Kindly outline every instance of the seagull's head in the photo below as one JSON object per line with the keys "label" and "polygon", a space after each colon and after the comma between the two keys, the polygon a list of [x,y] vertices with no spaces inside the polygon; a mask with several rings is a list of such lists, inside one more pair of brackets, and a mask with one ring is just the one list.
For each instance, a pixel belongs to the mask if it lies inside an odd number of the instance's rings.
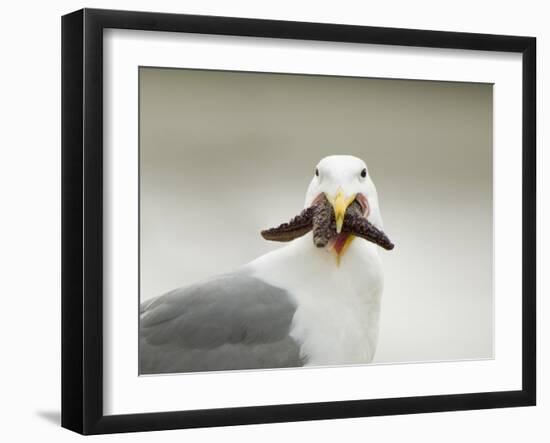
{"label": "seagull's head", "polygon": [[382,229],[382,220],[379,207],[377,192],[365,162],[356,157],[339,155],[326,157],[317,164],[313,177],[307,191],[304,210],[288,222],[261,232],[262,237],[267,240],[284,242],[291,241],[313,230],[313,244],[318,248],[325,248],[336,253],[338,264],[340,259],[354,238],[359,237],[390,251],[394,246]]}
{"label": "seagull's head", "polygon": [[317,164],[306,194],[305,207],[309,207],[324,195],[332,206],[336,222],[336,229],[337,235],[330,241],[330,246],[338,256],[343,254],[353,239],[353,235],[342,232],[346,211],[352,202],[356,201],[360,204],[364,217],[379,229],[383,229],[376,188],[373,182],[366,163],[362,160],[356,157],[348,155],[333,155],[324,158]]}

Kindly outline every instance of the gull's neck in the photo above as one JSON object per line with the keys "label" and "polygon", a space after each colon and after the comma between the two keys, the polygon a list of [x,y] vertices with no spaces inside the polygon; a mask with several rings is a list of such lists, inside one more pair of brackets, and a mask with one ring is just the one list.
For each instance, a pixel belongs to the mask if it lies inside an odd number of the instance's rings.
{"label": "gull's neck", "polygon": [[382,287],[383,283],[382,267],[376,246],[362,239],[355,239],[349,246],[338,263],[335,253],[324,248],[318,248],[313,244],[311,232],[276,250],[266,254],[254,260],[245,267],[248,271],[264,279],[275,283],[286,282],[293,286],[310,288],[314,281],[327,281],[336,286],[345,286],[350,285],[360,291],[369,293]]}

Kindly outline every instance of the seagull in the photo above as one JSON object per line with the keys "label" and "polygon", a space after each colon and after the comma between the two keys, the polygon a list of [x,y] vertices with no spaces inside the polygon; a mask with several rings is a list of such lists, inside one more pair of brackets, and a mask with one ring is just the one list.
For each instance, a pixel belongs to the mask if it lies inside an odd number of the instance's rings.
{"label": "seagull", "polygon": [[141,374],[173,373],[366,364],[372,362],[377,346],[381,300],[384,282],[379,248],[392,249],[393,245],[384,233],[377,192],[365,162],[357,157],[346,155],[334,155],[323,158],[317,165],[306,193],[304,210],[289,222],[261,232],[267,240],[288,242],[284,246],[259,257],[231,273],[220,275],[186,287],[179,288],[140,304],[139,366]]}

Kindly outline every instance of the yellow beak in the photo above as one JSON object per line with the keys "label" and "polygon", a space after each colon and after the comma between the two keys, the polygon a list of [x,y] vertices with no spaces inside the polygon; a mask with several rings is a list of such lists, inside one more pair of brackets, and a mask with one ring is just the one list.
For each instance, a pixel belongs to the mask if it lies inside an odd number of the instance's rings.
{"label": "yellow beak", "polygon": [[337,234],[341,232],[343,226],[345,214],[347,208],[354,200],[356,196],[355,194],[349,197],[346,197],[341,187],[339,187],[334,197],[332,198],[328,196],[327,197],[330,203],[332,204],[334,211],[336,223],[336,228]]}

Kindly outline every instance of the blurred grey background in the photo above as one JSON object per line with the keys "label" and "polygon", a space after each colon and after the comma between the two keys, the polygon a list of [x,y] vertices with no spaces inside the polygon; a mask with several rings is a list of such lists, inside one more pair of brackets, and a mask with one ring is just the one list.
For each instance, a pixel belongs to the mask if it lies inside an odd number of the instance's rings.
{"label": "blurred grey background", "polygon": [[492,84],[481,84],[153,68],[141,67],[140,72],[141,262],[141,301],[219,273],[227,272],[281,245],[264,241],[258,231],[287,220],[302,208],[305,192],[318,160],[329,154],[351,154],[365,159],[378,190],[385,230],[396,245],[395,251],[381,253],[385,269],[385,289],[382,305],[380,337],[375,363],[489,358],[493,356],[492,232]]}

